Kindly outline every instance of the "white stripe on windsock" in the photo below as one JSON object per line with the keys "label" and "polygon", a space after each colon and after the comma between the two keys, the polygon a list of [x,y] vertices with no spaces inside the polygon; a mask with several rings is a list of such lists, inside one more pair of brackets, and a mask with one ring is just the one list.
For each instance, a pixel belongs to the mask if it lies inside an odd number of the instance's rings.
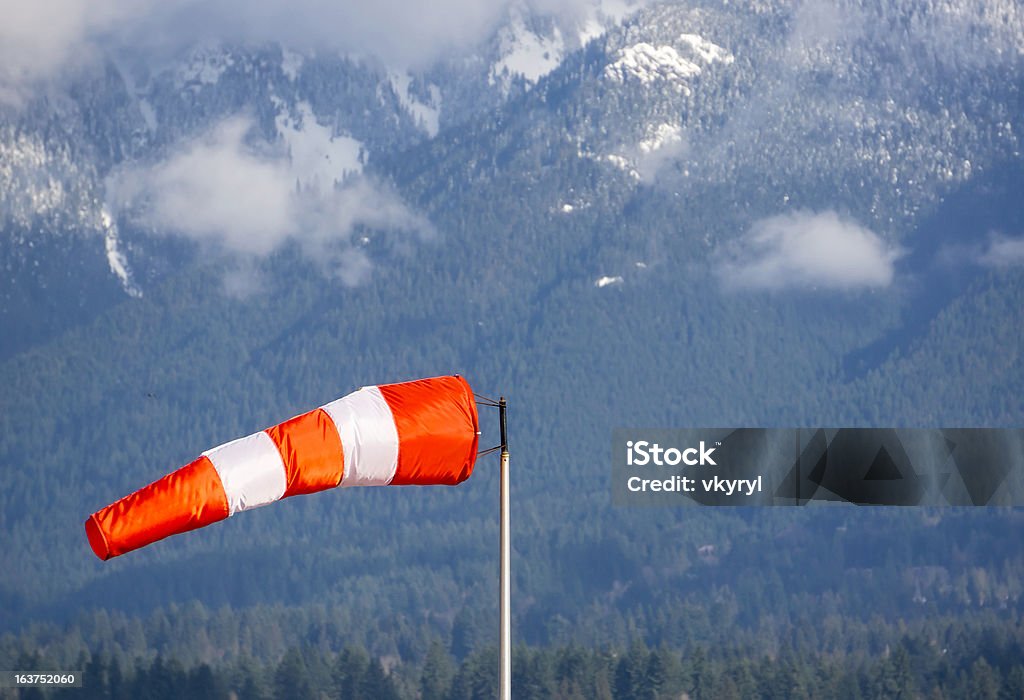
{"label": "white stripe on windsock", "polygon": [[344,472],[340,486],[347,487],[354,486],[387,485],[393,480],[397,468],[399,445],[399,439],[392,411],[377,386],[369,386],[323,406],[323,410],[331,417],[340,437],[344,454]]}
{"label": "white stripe on windsock", "polygon": [[214,448],[203,453],[214,466],[220,478],[228,501],[229,515],[269,504],[283,497],[287,485],[284,465],[279,450],[273,441],[266,433],[261,431]]}

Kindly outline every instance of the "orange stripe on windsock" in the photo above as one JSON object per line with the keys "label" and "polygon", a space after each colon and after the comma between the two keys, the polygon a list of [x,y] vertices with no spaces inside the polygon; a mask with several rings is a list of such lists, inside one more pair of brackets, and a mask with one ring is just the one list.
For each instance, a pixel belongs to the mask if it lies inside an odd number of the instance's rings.
{"label": "orange stripe on windsock", "polygon": [[175,534],[199,528],[228,517],[228,504],[219,476],[210,461],[204,456],[93,514],[86,522],[86,530],[90,545],[98,557],[105,560]]}
{"label": "orange stripe on windsock", "polygon": [[472,391],[464,378],[457,376],[446,376],[378,387],[391,409],[398,435],[399,445],[397,468],[391,485],[459,484],[471,475],[476,457],[478,445],[478,416]]}
{"label": "orange stripe on windsock", "polygon": [[321,407],[277,425],[265,431],[277,446],[284,464],[286,487],[283,497],[315,492],[339,486],[344,472],[344,455],[338,431],[330,417]]}

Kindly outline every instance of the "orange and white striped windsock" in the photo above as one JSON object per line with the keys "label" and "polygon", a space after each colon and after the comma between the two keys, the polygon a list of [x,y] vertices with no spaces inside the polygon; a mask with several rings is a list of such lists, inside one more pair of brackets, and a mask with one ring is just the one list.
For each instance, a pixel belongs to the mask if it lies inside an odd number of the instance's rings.
{"label": "orange and white striped windsock", "polygon": [[370,386],[265,430],[210,449],[194,461],[89,516],[84,526],[95,555],[105,560],[173,535],[208,525],[240,512],[262,506],[289,496],[311,493],[340,486],[459,484],[472,474],[478,447],[478,418],[473,393],[467,381],[459,376],[446,376],[387,385]]}

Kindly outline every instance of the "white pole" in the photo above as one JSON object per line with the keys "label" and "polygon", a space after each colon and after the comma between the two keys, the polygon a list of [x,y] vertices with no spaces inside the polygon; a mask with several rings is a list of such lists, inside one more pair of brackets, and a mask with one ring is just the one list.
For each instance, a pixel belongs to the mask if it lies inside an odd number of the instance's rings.
{"label": "white pole", "polygon": [[500,700],[511,700],[511,659],[510,614],[510,536],[509,493],[509,455],[505,432],[505,402],[503,396],[501,400],[502,447],[500,457],[500,640],[499,644],[500,662]]}

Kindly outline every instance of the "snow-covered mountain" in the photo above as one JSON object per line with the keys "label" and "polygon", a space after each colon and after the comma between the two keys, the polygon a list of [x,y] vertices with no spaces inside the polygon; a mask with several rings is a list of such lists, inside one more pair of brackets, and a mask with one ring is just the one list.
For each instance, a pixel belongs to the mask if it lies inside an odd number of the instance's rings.
{"label": "snow-covered mountain", "polygon": [[895,237],[911,229],[924,211],[937,205],[944,196],[1005,159],[1021,158],[1020,82],[1005,77],[1019,74],[1024,61],[1024,12],[1008,0],[981,8],[948,0],[923,3],[896,3],[881,8],[867,2],[785,4],[765,3],[750,7],[723,3],[665,4],[643,9],[586,50],[572,55],[520,103],[479,129],[499,144],[520,140],[515,156],[527,163],[561,143],[572,143],[577,157],[601,164],[610,177],[624,177],[627,187],[647,187],[676,193],[731,189],[742,195],[733,207],[740,212],[750,206],[752,196],[783,209],[824,205],[828,199]]}
{"label": "snow-covered mountain", "polygon": [[[542,162],[565,168],[569,157],[597,168],[589,183],[566,181],[548,204],[551,211],[573,216],[597,203],[613,208],[631,193],[652,192],[665,220],[711,193],[739,192],[728,213],[738,230],[766,211],[808,208],[844,210],[889,240],[899,239],[948,194],[1003,159],[1020,158],[1020,83],[1005,76],[1019,74],[1024,54],[1024,14],[1012,0],[976,5],[955,0],[905,1],[881,7],[867,1],[743,4],[707,1],[655,5],[599,0],[570,15],[514,2],[486,42],[422,70],[391,66],[385,57],[299,52],[278,46],[203,45],[161,66],[139,56],[111,56],[101,71],[0,114],[0,249],[6,277],[0,284],[0,312],[17,335],[39,339],[61,314],[33,314],[27,301],[58,287],[87,307],[94,296],[109,304],[111,284],[132,297],[185,261],[196,243],[257,255],[313,230],[312,255],[334,259],[343,279],[357,280],[370,261],[368,227],[430,228],[427,222],[378,176],[405,177],[395,163],[428,161],[431,173],[500,160],[529,182]],[[359,192],[390,213],[386,218],[341,207]],[[216,192],[200,172],[226,166],[240,177]],[[73,254],[78,272],[47,263]],[[239,191],[256,191],[256,206],[246,205]],[[238,205],[206,214],[220,200]],[[87,316],[78,309],[64,321]]]}
{"label": "snow-covered mountain", "polygon": [[[336,56],[301,56],[274,46],[261,48],[202,47],[160,70],[122,60],[108,62],[102,72],[63,94],[48,95],[0,115],[0,260],[4,260],[4,278],[0,284],[0,309],[13,349],[42,338],[112,303],[111,281],[127,296],[142,295],[148,285],[188,259],[180,241],[165,235],[179,232],[171,219],[136,216],[140,201],[118,201],[130,180],[139,181],[143,174],[164,174],[195,152],[195,146],[236,118],[246,123],[234,164],[276,168],[283,190],[290,186],[330,189],[359,173],[372,152],[409,146],[430,132],[415,104],[397,97],[391,76],[380,65]],[[211,167],[231,144],[220,144],[221,150],[206,151]],[[75,308],[67,314],[53,311],[66,302]],[[49,310],[44,313],[32,309],[33,298]],[[141,198],[152,196],[152,188],[134,192]],[[244,197],[242,192],[223,192],[223,198]],[[71,257],[75,265],[53,264]]]}
{"label": "snow-covered mountain", "polygon": [[387,67],[386,57],[348,57],[330,54],[306,54],[278,46],[198,46],[173,62],[155,68],[142,57],[110,59],[102,71],[75,84],[68,94],[51,94],[0,115],[0,202],[4,226],[13,228],[17,239],[35,225],[52,230],[96,231],[113,240],[104,210],[103,178],[120,163],[157,158],[167,149],[223,119],[245,111],[256,120],[258,136],[269,143],[284,141],[299,169],[311,168],[309,175],[337,178],[356,169],[374,153],[401,150],[424,138],[436,136],[442,125],[461,124],[481,112],[481,104],[496,108],[510,95],[513,83],[526,88],[559,66],[564,57],[635,11],[635,7],[611,0],[602,0],[578,17],[567,18],[537,13],[524,4],[513,4],[490,39],[467,54],[447,58],[431,71],[419,72]]}
{"label": "snow-covered mountain", "polygon": [[[336,188],[357,175],[375,155],[400,151],[499,108],[559,66],[565,57],[637,9],[618,0],[599,0],[577,17],[544,13],[513,3],[488,40],[459,55],[447,56],[431,69],[414,71],[389,65],[386,57],[294,51],[282,46],[198,45],[175,59],[154,64],[146,55],[111,55],[97,71],[87,71],[68,90],[52,90],[24,104],[0,110],[0,253],[6,278],[0,284],[0,314],[13,335],[29,343],[89,315],[78,306],[99,309],[112,302],[111,283],[128,296],[142,295],[147,286],[183,262],[181,241],[164,237],[176,231],[170,217],[138,217],[139,201],[123,202],[126,188],[138,199],[153,194],[125,182],[156,171],[163,175],[203,139],[209,140],[228,120],[242,118],[246,127],[234,155],[252,156],[235,164],[274,163],[280,178],[290,177],[299,188]],[[77,300],[73,314],[35,313],[27,308],[25,298],[46,298],[55,288],[68,289],[66,296]],[[77,270],[47,264],[74,255]],[[224,156],[230,143],[199,154]]]}

